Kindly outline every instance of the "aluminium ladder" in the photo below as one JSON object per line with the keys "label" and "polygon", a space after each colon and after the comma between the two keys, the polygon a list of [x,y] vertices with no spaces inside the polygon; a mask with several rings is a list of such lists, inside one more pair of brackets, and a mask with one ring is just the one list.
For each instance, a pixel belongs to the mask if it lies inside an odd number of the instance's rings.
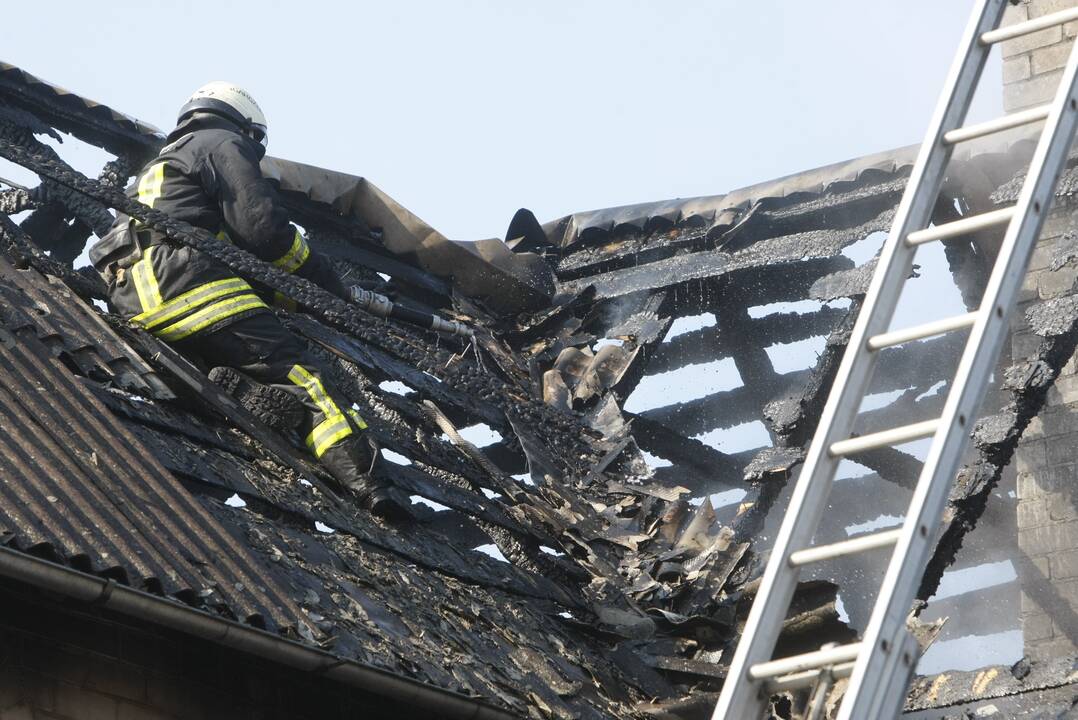
{"label": "aluminium ladder", "polygon": [[[839,720],[875,720],[898,715],[920,650],[905,625],[952,482],[1008,326],[1009,315],[1066,159],[1078,118],[1078,53],[1071,53],[1053,103],[968,127],[962,126],[990,50],[996,43],[1078,19],[1078,7],[999,29],[1007,0],[978,0],[904,194],[797,483],[712,720],[750,720],[761,717],[772,692],[807,687],[839,677],[851,678],[838,714]],[[771,660],[802,566],[884,547],[892,548],[890,561],[862,641],[782,659]],[[902,527],[822,546],[811,546],[841,458],[872,448],[897,445],[928,437],[933,438]],[[967,328],[970,333],[940,418],[852,438],[853,426],[880,349]],[[910,274],[917,246],[1001,225],[1007,229],[980,306],[976,311],[902,330],[887,331],[902,289]],[[955,144],[1042,120],[1046,122],[1016,205],[929,228],[930,218]]]}

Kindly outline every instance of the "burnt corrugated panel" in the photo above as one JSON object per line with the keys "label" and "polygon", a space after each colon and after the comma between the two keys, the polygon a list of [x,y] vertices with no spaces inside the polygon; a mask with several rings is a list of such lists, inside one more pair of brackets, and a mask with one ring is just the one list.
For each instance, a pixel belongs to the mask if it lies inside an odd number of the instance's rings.
{"label": "burnt corrugated panel", "polygon": [[59,280],[43,276],[34,269],[18,270],[5,261],[0,260],[0,298],[5,306],[2,312],[5,322],[11,329],[32,328],[54,355],[64,352],[78,366],[81,373],[96,380],[109,383],[126,390],[159,399],[172,398],[172,393],[150,366],[112,331],[100,316]]}
{"label": "burnt corrugated panel", "polygon": [[156,128],[104,105],[75,94],[61,87],[48,83],[13,65],[0,61],[0,93],[7,101],[30,111],[46,120],[55,127],[88,142],[101,145],[113,152],[121,153],[134,147],[150,153],[163,143],[164,134]]}
{"label": "burnt corrugated panel", "polygon": [[112,576],[135,587],[214,607],[243,621],[273,629],[294,626],[302,616],[298,609],[253,560],[246,549],[203,509],[165,468],[107,411],[28,329],[17,331],[0,327],[0,531],[11,546],[63,561],[81,570]]}
{"label": "burnt corrugated panel", "polygon": [[[821,194],[851,185],[878,182],[907,173],[912,166],[919,146],[913,145],[833,164],[750,186],[719,195],[684,198],[579,212],[543,224],[544,229],[553,245],[567,247],[586,237],[597,234],[602,235],[622,227],[631,227],[646,232],[659,220],[668,225],[704,226],[710,231],[727,227],[745,210],[758,202]],[[1006,155],[1023,155],[1029,151],[1027,134],[1015,133],[970,143],[954,155],[953,176],[947,182],[954,183],[978,182],[988,168],[980,160],[991,158],[990,166]]]}

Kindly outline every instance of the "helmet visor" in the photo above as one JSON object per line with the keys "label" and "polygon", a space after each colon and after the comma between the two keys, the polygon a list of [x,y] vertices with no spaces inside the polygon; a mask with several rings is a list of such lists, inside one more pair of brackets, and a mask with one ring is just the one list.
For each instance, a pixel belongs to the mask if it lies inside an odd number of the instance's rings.
{"label": "helmet visor", "polygon": [[247,131],[248,136],[258,142],[265,148],[268,144],[268,135],[267,128],[264,126],[256,124],[252,124]]}

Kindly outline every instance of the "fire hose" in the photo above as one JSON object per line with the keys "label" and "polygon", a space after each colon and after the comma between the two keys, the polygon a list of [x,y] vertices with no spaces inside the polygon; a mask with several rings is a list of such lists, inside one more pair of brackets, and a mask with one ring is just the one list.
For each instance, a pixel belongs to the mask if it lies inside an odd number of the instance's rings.
{"label": "fire hose", "polygon": [[474,337],[474,330],[461,322],[445,319],[437,315],[420,312],[392,302],[388,297],[362,288],[358,286],[352,286],[350,290],[351,300],[369,314],[382,318],[391,318],[437,332],[458,335],[465,337]]}

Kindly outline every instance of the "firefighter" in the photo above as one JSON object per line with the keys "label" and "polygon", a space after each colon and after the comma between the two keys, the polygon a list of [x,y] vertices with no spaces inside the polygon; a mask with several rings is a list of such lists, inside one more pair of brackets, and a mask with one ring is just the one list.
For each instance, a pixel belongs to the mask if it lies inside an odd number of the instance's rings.
{"label": "firefighter", "polygon": [[[362,504],[374,514],[389,518],[407,518],[407,499],[384,480],[376,480],[371,473],[378,450],[365,436],[366,425],[334,389],[302,341],[285,328],[269,308],[263,295],[228,268],[196,250],[167,242],[163,235],[121,214],[110,232],[90,250],[91,260],[107,281],[112,309],[187,355],[208,365],[231,367],[261,383],[289,392],[300,400],[306,412],[300,429],[309,450],[342,485],[355,492]],[[220,241],[233,243],[286,272],[299,275],[346,299],[348,294],[326,260],[313,252],[298,229],[289,222],[273,185],[261,176],[260,163],[267,141],[267,120],[251,95],[233,84],[214,81],[197,90],[180,110],[176,126],[159,155],[142,170],[129,193],[146,205],[215,234]]]}

